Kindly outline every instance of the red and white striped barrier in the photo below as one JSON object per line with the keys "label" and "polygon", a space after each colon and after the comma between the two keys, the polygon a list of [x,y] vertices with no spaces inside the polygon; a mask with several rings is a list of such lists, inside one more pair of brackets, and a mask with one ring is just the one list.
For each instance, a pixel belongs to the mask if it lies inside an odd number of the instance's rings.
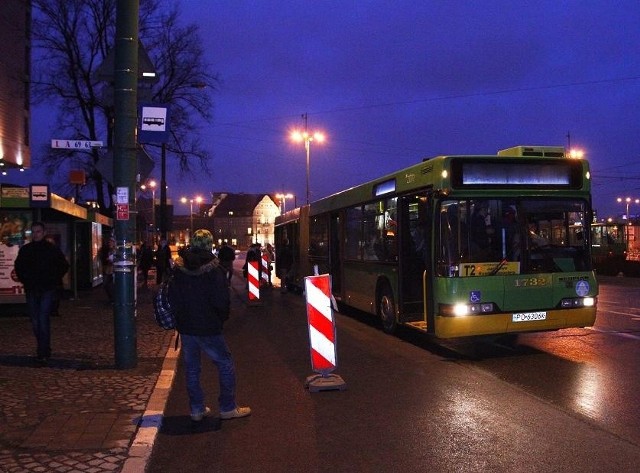
{"label": "red and white striped barrier", "polygon": [[260,299],[259,282],[259,273],[258,266],[259,262],[255,261],[251,261],[247,263],[248,294],[249,302],[253,302]]}
{"label": "red and white striped barrier", "polygon": [[319,375],[313,375],[307,378],[305,384],[312,393],[323,390],[346,390],[346,384],[340,376],[331,373],[337,367],[336,334],[335,324],[331,304],[331,283],[329,274],[305,277],[305,289],[309,330],[310,349],[312,368]]}
{"label": "red and white striped barrier", "polygon": [[270,272],[269,265],[270,267],[269,259],[268,255],[264,254],[263,254],[261,259],[262,267],[262,274],[261,272],[262,282],[266,285],[267,285],[269,281],[269,276]]}

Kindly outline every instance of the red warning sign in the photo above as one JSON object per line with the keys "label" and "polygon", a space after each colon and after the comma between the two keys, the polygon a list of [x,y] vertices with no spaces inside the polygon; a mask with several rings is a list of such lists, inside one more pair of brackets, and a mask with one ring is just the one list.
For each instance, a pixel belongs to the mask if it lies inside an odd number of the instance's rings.
{"label": "red warning sign", "polygon": [[116,210],[117,220],[129,220],[129,204],[116,204]]}

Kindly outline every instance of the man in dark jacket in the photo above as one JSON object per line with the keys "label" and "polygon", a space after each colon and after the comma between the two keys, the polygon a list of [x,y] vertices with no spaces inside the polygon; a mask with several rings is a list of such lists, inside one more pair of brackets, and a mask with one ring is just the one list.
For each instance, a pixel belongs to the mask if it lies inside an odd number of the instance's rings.
{"label": "man in dark jacket", "polygon": [[227,278],[230,283],[233,275],[233,262],[235,259],[235,251],[231,248],[226,240],[225,240],[219,251],[218,256],[220,264],[227,273]]}
{"label": "man in dark jacket", "polygon": [[51,356],[50,327],[50,318],[61,279],[69,269],[69,265],[62,251],[54,244],[45,239],[45,228],[42,222],[34,222],[31,227],[31,241],[20,248],[15,263],[15,269],[18,279],[24,284],[27,306],[37,344],[37,360],[45,364]]}
{"label": "man in dark jacket", "polygon": [[163,280],[169,272],[171,268],[171,263],[172,257],[171,250],[166,240],[162,239],[159,244],[158,248],[155,253],[156,275],[156,284],[159,285],[161,284]]}
{"label": "man in dark jacket", "polygon": [[251,412],[250,407],[238,407],[235,397],[236,383],[235,367],[222,333],[224,321],[228,319],[230,302],[228,282],[212,252],[213,235],[207,230],[200,229],[195,232],[190,242],[190,247],[181,253],[174,269],[174,275],[169,287],[169,299],[177,314],[177,328],[182,340],[182,348],[186,370],[186,381],[192,421],[199,421],[210,414],[210,408],[205,406],[204,394],[200,383],[201,361],[201,352],[205,353],[217,366],[219,375],[219,401],[220,416],[223,420],[248,416]]}

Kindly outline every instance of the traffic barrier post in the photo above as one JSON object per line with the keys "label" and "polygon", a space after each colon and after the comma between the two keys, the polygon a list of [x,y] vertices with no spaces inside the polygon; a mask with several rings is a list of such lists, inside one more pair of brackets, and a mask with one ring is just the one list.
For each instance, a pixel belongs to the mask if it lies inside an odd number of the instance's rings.
{"label": "traffic barrier post", "polygon": [[248,301],[250,305],[257,305],[260,301],[260,283],[259,276],[258,261],[250,261],[247,265],[248,294]]}
{"label": "traffic barrier post", "polygon": [[262,270],[261,272],[262,282],[264,285],[268,285],[270,272],[269,265],[270,265],[268,255],[264,254],[263,254],[261,258]]}
{"label": "traffic barrier post", "polygon": [[336,329],[331,302],[331,280],[329,274],[305,277],[305,295],[306,299],[312,369],[318,374],[307,377],[304,385],[312,392],[327,390],[346,390],[346,384],[340,376],[332,372],[337,368]]}

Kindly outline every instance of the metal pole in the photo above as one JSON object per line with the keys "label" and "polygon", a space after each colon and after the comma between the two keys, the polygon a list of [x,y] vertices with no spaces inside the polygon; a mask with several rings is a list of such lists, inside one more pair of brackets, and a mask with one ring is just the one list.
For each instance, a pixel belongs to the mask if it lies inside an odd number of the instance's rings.
{"label": "metal pole", "polygon": [[[138,56],[138,30],[139,0],[117,0],[116,15],[114,86],[115,110],[114,131],[114,182],[117,189],[118,206],[125,205],[129,215],[136,215],[135,204],[136,176],[137,172],[136,151]],[[114,310],[115,364],[118,369],[134,368],[137,364],[137,357],[135,315],[135,278],[136,264],[134,240],[136,232],[135,219],[125,218],[120,212],[115,223],[115,233],[117,249],[114,261],[115,294]]]}
{"label": "metal pole", "polygon": [[167,218],[166,214],[167,204],[166,179],[166,144],[163,142],[161,146],[161,173],[160,206],[160,220],[159,225],[160,235],[160,239],[167,239]]}
{"label": "metal pole", "polygon": [[304,135],[306,155],[306,203],[308,206],[310,199],[310,192],[309,188],[310,176],[310,137],[308,131],[308,115],[306,112],[303,114],[304,124]]}
{"label": "metal pole", "polygon": [[306,157],[306,204],[308,205],[310,201],[310,192],[309,188],[310,176],[310,141],[308,135],[305,139]]}
{"label": "metal pole", "polygon": [[[156,226],[155,205],[155,186],[152,190],[152,242],[154,246],[156,241],[155,235],[156,233]],[[152,249],[153,251],[153,246]]]}

